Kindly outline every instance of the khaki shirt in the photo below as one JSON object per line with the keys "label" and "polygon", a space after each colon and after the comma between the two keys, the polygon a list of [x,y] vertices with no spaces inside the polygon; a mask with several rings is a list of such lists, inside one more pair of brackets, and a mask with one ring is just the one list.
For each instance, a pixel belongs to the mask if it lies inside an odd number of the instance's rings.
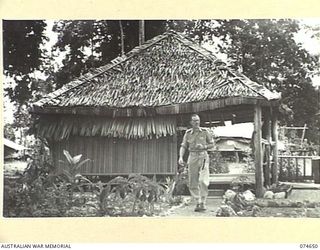
{"label": "khaki shirt", "polygon": [[201,144],[203,146],[207,146],[208,144],[212,144],[214,143],[212,134],[206,129],[200,127],[198,131],[194,131],[193,129],[188,129],[185,134],[182,141],[181,146],[189,150],[190,152],[205,151],[204,149],[197,149],[196,146],[197,144]]}

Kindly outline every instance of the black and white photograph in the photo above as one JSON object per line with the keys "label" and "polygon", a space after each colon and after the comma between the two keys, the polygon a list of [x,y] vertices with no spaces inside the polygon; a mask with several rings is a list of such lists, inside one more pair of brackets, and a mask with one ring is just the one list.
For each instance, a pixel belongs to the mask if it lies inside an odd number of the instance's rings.
{"label": "black and white photograph", "polygon": [[320,18],[296,19],[118,19],[55,19],[2,19],[3,69],[3,214],[5,218],[54,217],[145,217],[149,218],[236,217],[320,218]]}

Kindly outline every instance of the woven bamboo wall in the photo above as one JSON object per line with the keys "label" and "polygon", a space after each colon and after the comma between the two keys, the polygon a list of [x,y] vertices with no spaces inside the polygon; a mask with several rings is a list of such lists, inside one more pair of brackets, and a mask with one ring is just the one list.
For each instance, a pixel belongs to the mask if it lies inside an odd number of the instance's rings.
{"label": "woven bamboo wall", "polygon": [[80,169],[83,174],[98,175],[130,174],[130,173],[153,174],[171,174],[176,172],[177,158],[177,141],[176,136],[163,137],[156,139],[134,139],[130,140],[114,138],[100,137],[79,136],[77,137],[71,137],[67,140],[52,143],[51,148],[55,164],[61,164],[58,160],[64,160],[63,150],[65,149],[69,151],[72,156],[82,154],[82,160],[88,158],[92,160],[84,166]]}

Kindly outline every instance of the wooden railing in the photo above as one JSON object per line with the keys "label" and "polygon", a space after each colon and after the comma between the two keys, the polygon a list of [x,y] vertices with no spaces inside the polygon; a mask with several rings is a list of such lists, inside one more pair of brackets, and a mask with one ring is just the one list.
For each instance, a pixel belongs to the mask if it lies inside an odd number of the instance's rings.
{"label": "wooden railing", "polygon": [[279,180],[282,181],[290,181],[300,182],[302,181],[313,180],[312,160],[315,156],[300,156],[284,155],[280,155],[278,156],[279,162]]}

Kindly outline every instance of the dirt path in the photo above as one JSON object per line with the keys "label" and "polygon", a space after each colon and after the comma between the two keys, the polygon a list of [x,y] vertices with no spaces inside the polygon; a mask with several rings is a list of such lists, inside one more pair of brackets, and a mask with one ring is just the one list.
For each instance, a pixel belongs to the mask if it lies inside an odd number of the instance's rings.
{"label": "dirt path", "polygon": [[[190,203],[190,197],[185,197],[186,202],[182,205],[173,207],[162,216],[171,217],[215,217],[218,209],[222,203],[222,197],[209,197],[207,203],[207,211],[199,213],[200,212],[194,212],[195,203]],[[258,217],[316,217],[314,218],[320,217],[320,208],[309,209],[303,208],[282,208],[273,207],[269,208],[261,208],[261,212],[258,214]],[[320,190],[293,190],[291,194],[288,198],[288,200],[295,201],[301,201],[320,202]]]}
{"label": "dirt path", "polygon": [[218,197],[216,198],[209,197],[207,201],[207,210],[204,212],[194,212],[195,204],[194,202],[185,203],[179,206],[171,208],[167,213],[166,216],[169,217],[191,217],[189,216],[196,217],[207,217],[216,216],[216,212],[219,206],[221,205],[222,200],[223,199]]}
{"label": "dirt path", "polygon": [[292,190],[292,192],[289,196],[288,199],[292,200],[301,201],[307,200],[309,201],[316,202],[320,202],[320,190],[305,190],[295,189],[297,190]]}

